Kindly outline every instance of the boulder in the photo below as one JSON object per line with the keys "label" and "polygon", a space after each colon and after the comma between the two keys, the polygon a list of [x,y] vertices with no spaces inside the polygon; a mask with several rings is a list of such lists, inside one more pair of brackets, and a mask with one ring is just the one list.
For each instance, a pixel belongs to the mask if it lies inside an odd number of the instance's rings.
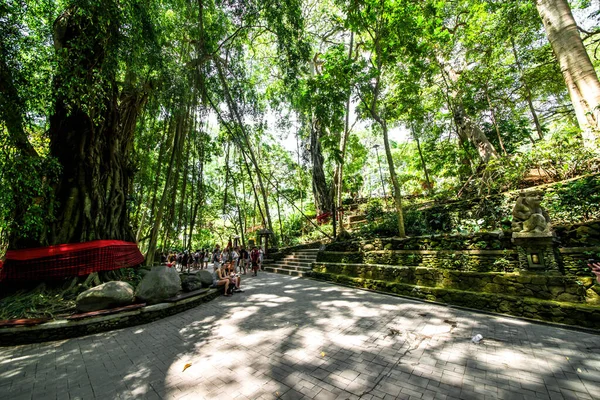
{"label": "boulder", "polygon": [[182,276],[182,288],[184,292],[191,292],[202,288],[202,284],[198,276],[196,275],[188,275],[186,276]]}
{"label": "boulder", "polygon": [[213,277],[211,273],[207,270],[199,270],[196,274],[188,275],[182,279],[182,287],[185,292],[189,292],[197,290],[203,288],[207,288],[212,286],[213,281]]}
{"label": "boulder", "polygon": [[180,292],[182,287],[180,276],[174,268],[170,268],[166,266],[156,266],[148,273],[147,273],[139,284],[136,289],[136,298],[149,304],[154,304],[159,303],[166,299],[174,296]]}
{"label": "boulder", "polygon": [[76,307],[78,311],[87,312],[117,307],[127,305],[132,303],[134,299],[134,290],[132,286],[126,282],[116,281],[112,281],[94,287],[79,294],[76,300]]}
{"label": "boulder", "polygon": [[207,270],[200,270],[196,275],[200,280],[202,282],[202,286],[206,288],[212,286],[213,282],[213,275]]}

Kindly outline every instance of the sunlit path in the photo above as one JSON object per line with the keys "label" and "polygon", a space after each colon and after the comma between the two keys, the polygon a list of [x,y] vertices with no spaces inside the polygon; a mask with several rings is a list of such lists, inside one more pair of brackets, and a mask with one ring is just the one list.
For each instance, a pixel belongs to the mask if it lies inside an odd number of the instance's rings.
{"label": "sunlit path", "polygon": [[[151,324],[65,341],[0,349],[0,399],[134,398],[201,399],[313,398],[318,399],[393,398],[406,399],[563,398],[600,399],[600,348],[598,336],[412,301],[298,278],[264,273],[257,278],[249,278],[244,281],[246,291],[229,298],[221,297],[210,303]],[[479,333],[485,338],[479,346],[470,342],[471,337]]]}

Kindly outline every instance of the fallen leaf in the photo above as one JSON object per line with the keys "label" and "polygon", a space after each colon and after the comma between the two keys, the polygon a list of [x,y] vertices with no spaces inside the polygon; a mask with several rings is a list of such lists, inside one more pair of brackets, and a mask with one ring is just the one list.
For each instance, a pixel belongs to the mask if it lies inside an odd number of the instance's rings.
{"label": "fallen leaf", "polygon": [[188,363],[186,364],[185,365],[182,372],[183,372],[187,369],[193,365],[190,363]]}
{"label": "fallen leaf", "polygon": [[579,368],[577,368],[577,372],[581,373],[583,371]]}
{"label": "fallen leaf", "polygon": [[321,356],[323,357],[327,354],[325,352],[321,352]]}
{"label": "fallen leaf", "polygon": [[566,357],[566,360],[569,360],[569,357]]}

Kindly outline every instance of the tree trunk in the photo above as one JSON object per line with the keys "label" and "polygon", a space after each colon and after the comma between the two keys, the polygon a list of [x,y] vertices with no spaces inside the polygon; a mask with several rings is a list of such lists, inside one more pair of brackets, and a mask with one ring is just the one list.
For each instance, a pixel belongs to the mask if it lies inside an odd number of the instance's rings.
{"label": "tree trunk", "polygon": [[236,104],[232,99],[227,82],[225,78],[221,64],[219,60],[215,60],[215,64],[217,68],[218,74],[223,87],[226,99],[231,114],[237,122],[242,137],[236,136],[236,142],[241,152],[245,154],[247,153],[255,169],[258,182],[264,205],[264,217],[266,217],[267,228],[273,233],[273,229],[269,209],[267,192],[263,183],[262,172],[258,163],[252,144],[244,126],[243,121]]}
{"label": "tree trunk", "polygon": [[382,129],[384,142],[385,151],[391,178],[393,184],[394,192],[394,197],[396,209],[398,217],[398,222],[399,238],[405,238],[406,236],[403,217],[403,211],[400,185],[398,181],[392,157],[390,145],[389,146],[388,130],[386,122],[383,120],[379,120],[381,121],[380,125]]}
{"label": "tree trunk", "polygon": [[[70,8],[58,18],[54,26],[55,47],[59,53],[59,68],[62,72],[56,76],[55,84],[57,97],[53,114],[50,119],[50,153],[62,166],[62,177],[55,190],[55,197],[59,205],[56,211],[56,219],[51,228],[47,244],[73,243],[101,239],[136,240],[129,222],[127,203],[134,170],[130,155],[133,145],[133,136],[139,113],[148,98],[146,92],[127,84],[119,95],[115,75],[102,70],[107,55],[114,50],[119,28],[118,20],[109,18],[101,19],[93,12],[80,13]],[[100,84],[104,91],[92,89],[90,104],[83,104],[78,96],[77,92],[86,88],[73,88],[73,81],[86,82],[86,87],[93,88]]]}
{"label": "tree trunk", "polygon": [[[373,92],[373,96],[369,107],[369,111],[372,117],[380,126],[382,130],[387,161],[391,179],[393,184],[393,194],[398,220],[398,231],[400,239],[406,237],[403,215],[403,211],[400,186],[397,177],[389,143],[388,130],[386,120],[377,112],[381,80],[382,66],[381,61],[378,57],[377,64],[377,70],[378,74],[376,80]],[[381,49],[377,43],[376,46],[376,53],[381,55]]]}
{"label": "tree trunk", "polygon": [[[349,120],[351,95],[349,95],[346,101],[344,127],[344,132],[341,138],[339,149],[341,154],[341,160],[335,172],[334,180],[336,187],[336,205],[339,211],[342,209],[343,179],[343,171],[345,159],[347,143],[350,131]],[[348,56],[348,60],[352,60],[352,52],[354,44],[354,32],[351,32]],[[345,231],[343,217],[336,216],[338,219],[339,232],[341,236]]]}
{"label": "tree trunk", "polygon": [[[237,209],[239,228],[242,244],[246,243],[245,242],[244,222],[243,224],[244,219],[241,208],[239,202],[239,200],[237,192],[237,183],[235,178],[235,174],[232,174],[233,194],[234,194],[236,209]],[[243,180],[242,182],[242,187],[243,185]]]}
{"label": "tree trunk", "polygon": [[332,211],[332,200],[329,189],[327,184],[323,167],[324,161],[321,149],[320,138],[320,133],[321,127],[317,119],[311,123],[310,140],[310,151],[312,166],[312,186],[317,213],[317,215]]}
{"label": "tree trunk", "polygon": [[504,155],[506,156],[508,155],[503,142],[500,131],[499,126],[497,122],[495,109],[494,108],[491,102],[487,86],[485,88],[485,93],[487,101],[491,114],[491,119],[496,131],[499,143]]}
{"label": "tree trunk", "polygon": [[280,231],[280,240],[283,242],[284,237],[282,219],[281,220],[281,215],[280,198],[279,185],[277,184],[275,188],[276,189],[277,197],[277,205],[278,219]]}
{"label": "tree trunk", "polygon": [[[176,236],[177,238],[182,230],[185,233],[185,214],[187,214],[187,190],[188,184],[189,162],[189,148],[184,148],[185,155],[181,155],[184,159],[184,163],[182,181],[182,186],[181,190],[179,207],[177,221]],[[183,238],[183,249],[187,248],[184,233]],[[188,141],[188,147],[190,145]]]}
{"label": "tree trunk", "polygon": [[417,148],[423,169],[425,175],[427,188],[427,192],[430,192],[433,188],[433,186],[430,180],[429,174],[425,160],[422,151],[420,144],[420,141],[417,134],[416,133],[414,128],[412,128],[412,133],[417,145]]}
{"label": "tree trunk", "polygon": [[536,0],[536,6],[545,28],[546,34],[558,61],[576,114],[578,123],[582,132],[584,145],[591,149],[598,150],[599,129],[598,120],[600,116],[600,82],[581,39],[578,29],[567,0]]}
{"label": "tree trunk", "polygon": [[480,159],[483,163],[487,163],[490,159],[499,157],[495,149],[488,139],[484,132],[476,125],[466,113],[463,106],[459,103],[455,108],[454,119],[461,136],[466,137],[471,144],[475,147],[479,155]]}
{"label": "tree trunk", "polygon": [[[146,256],[146,265],[151,266],[153,263],[154,255],[156,248],[159,232],[161,227],[163,214],[171,185],[172,185],[174,164],[175,164],[180,141],[183,140],[183,130],[180,123],[176,124],[176,125],[171,154],[167,170],[163,192],[154,217],[154,223],[150,235],[150,239]],[[182,118],[181,115],[175,118]],[[163,242],[163,247],[166,239]]]}
{"label": "tree trunk", "polygon": [[187,124],[189,120],[190,107],[188,103],[185,107],[186,112],[182,112],[177,120],[177,125],[176,129],[178,129],[183,133],[178,143],[177,151],[175,161],[175,176],[173,180],[173,186],[171,192],[171,196],[170,205],[167,207],[169,211],[166,221],[169,223],[164,225],[167,241],[172,238],[171,234],[175,233],[175,239],[173,243],[177,244],[178,234],[177,229],[179,229],[175,223],[175,219],[177,207],[177,200],[178,190],[177,190],[182,173],[182,168],[184,145],[186,141],[188,131]]}
{"label": "tree trunk", "polygon": [[[196,194],[191,217],[189,232],[190,244],[192,239],[193,234],[196,224],[198,214],[198,210],[200,206],[203,202],[204,196],[203,179],[204,167],[204,141],[200,138],[199,143],[197,150],[198,155],[199,169],[195,174],[197,183]],[[195,165],[193,167],[196,171]]]}

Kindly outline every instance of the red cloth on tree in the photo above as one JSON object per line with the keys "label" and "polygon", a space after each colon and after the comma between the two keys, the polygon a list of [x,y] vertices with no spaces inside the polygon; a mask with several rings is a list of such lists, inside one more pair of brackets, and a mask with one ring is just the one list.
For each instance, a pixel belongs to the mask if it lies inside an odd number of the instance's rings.
{"label": "red cloth on tree", "polygon": [[144,261],[144,257],[139,250],[136,243],[114,240],[97,240],[83,243],[57,245],[40,248],[7,251],[4,262],[0,264],[0,281],[26,281],[50,279],[88,275],[93,272],[106,271],[135,266],[140,264]]}
{"label": "red cloth on tree", "polygon": [[326,212],[321,214],[316,217],[318,223],[321,224],[322,224],[328,221],[329,217],[331,216],[331,212]]}

